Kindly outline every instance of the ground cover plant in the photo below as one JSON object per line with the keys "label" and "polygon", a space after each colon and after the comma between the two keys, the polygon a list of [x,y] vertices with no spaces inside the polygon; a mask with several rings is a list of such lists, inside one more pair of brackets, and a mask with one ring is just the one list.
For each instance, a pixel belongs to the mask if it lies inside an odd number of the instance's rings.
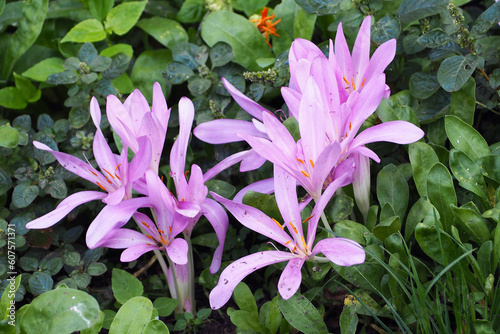
{"label": "ground cover plant", "polygon": [[281,0],[181,0],[162,1],[33,0],[0,2],[0,255],[0,327],[2,333],[403,333],[500,333],[500,206],[500,128],[498,120],[500,89],[500,4],[494,1],[442,0],[341,0],[329,1]]}

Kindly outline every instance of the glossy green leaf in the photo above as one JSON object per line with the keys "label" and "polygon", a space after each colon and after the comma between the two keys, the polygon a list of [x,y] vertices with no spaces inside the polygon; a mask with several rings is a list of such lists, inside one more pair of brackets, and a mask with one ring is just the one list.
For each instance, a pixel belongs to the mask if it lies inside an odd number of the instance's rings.
{"label": "glossy green leaf", "polygon": [[[137,296],[128,300],[125,304],[121,306],[114,318],[109,330],[109,334],[125,334],[142,333],[149,322],[153,311],[153,303],[147,297]],[[117,269],[115,268],[113,272]]]}
{"label": "glossy green leaf", "polygon": [[156,319],[153,319],[148,322],[142,333],[143,334],[169,334],[170,332],[168,328],[164,322],[160,320]]}
{"label": "glossy green leaf", "polygon": [[245,195],[242,200],[243,204],[251,206],[257,208],[263,212],[268,216],[274,218],[279,221],[282,221],[281,213],[280,212],[275,199],[273,195],[264,194],[257,192],[252,191],[248,191]]}
{"label": "glossy green leaf", "polygon": [[[7,173],[4,169],[0,168],[0,196],[4,195],[12,186],[12,180],[9,173]],[[0,131],[1,133],[1,129],[0,127]]]}
{"label": "glossy green leaf", "polygon": [[221,180],[211,179],[205,183],[209,191],[212,191],[223,197],[227,198],[231,197],[234,193],[236,189],[234,186],[227,182]]}
{"label": "glossy green leaf", "polygon": [[430,72],[416,72],[411,75],[409,84],[409,88],[412,95],[420,99],[425,99],[433,95],[440,87],[437,77],[434,73]]}
{"label": "glossy green leaf", "polygon": [[430,31],[419,37],[418,36],[417,42],[426,47],[431,48],[435,48],[443,45],[451,41],[452,40],[450,36],[440,29],[434,29]]}
{"label": "glossy green leaf", "polygon": [[233,295],[236,303],[241,310],[247,311],[252,314],[258,314],[258,310],[254,295],[250,289],[245,283],[241,282],[236,287],[234,290]]}
{"label": "glossy green leaf", "polygon": [[296,0],[297,4],[301,6],[306,12],[311,14],[326,15],[331,15],[337,13],[339,10],[339,5],[341,2],[341,0],[322,1],[306,0]]}
{"label": "glossy green leaf", "polygon": [[449,164],[455,178],[459,181],[459,185],[477,195],[483,199],[483,203],[488,206],[489,201],[488,196],[488,192],[484,178],[478,165],[465,154],[462,152],[454,149],[450,151]]}
{"label": "glossy green leaf", "polygon": [[343,334],[353,334],[357,333],[358,317],[354,305],[350,305],[345,307],[344,308],[340,316],[340,321],[339,321],[341,332]]}
{"label": "glossy green leaf", "polygon": [[385,220],[381,221],[377,226],[375,226],[373,230],[373,234],[380,240],[383,241],[392,234],[400,232],[401,228],[401,221],[400,217],[396,216],[385,219]]}
{"label": "glossy green leaf", "polygon": [[386,15],[374,24],[371,29],[371,40],[375,43],[379,45],[393,38],[397,39],[399,37],[401,30],[401,25],[398,19],[390,15]]}
{"label": "glossy green leaf", "polygon": [[108,13],[113,7],[114,3],[114,0],[87,0],[87,4],[92,15],[97,19],[101,21],[103,21]]}
{"label": "glossy green leaf", "polygon": [[311,333],[319,334],[320,333],[328,333],[327,328],[319,312],[307,298],[298,293],[297,293],[287,300],[284,300],[279,294],[278,299],[278,305],[284,317],[288,322],[292,326],[298,330],[306,334]]}
{"label": "glossy green leaf", "polygon": [[139,89],[151,104],[153,86],[155,82],[159,82],[163,92],[167,97],[169,93],[169,89],[164,80],[162,74],[168,63],[172,60],[170,51],[165,49],[160,49],[156,50],[151,50],[145,51],[139,55],[134,64],[131,74],[131,79],[137,89]]}
{"label": "glossy green leaf", "polygon": [[87,19],[77,24],[65,35],[61,41],[61,43],[68,42],[84,43],[89,42],[95,42],[100,41],[106,38],[106,33],[103,26],[101,22],[95,19]]}
{"label": "glossy green leaf", "polygon": [[230,317],[231,321],[235,326],[241,330],[246,330],[254,332],[261,333],[265,331],[260,324],[259,318],[257,313],[253,313],[243,310],[234,310],[230,312],[228,310],[228,314]]}
{"label": "glossy green leaf", "polygon": [[166,47],[171,49],[177,44],[181,43],[188,42],[188,36],[186,30],[176,21],[169,19],[155,16],[155,17],[140,20],[136,25],[153,37],[161,44]]}
{"label": "glossy green leaf", "polygon": [[441,264],[448,264],[450,263],[460,256],[459,248],[453,241],[449,235],[446,234],[441,230],[439,234],[435,226],[430,226],[420,222],[416,227],[415,232],[415,236],[418,243],[422,250],[431,258],[435,261]]}
{"label": "glossy green leaf", "polygon": [[22,95],[18,88],[10,86],[0,89],[0,106],[10,109],[24,109],[27,105],[27,101]]}
{"label": "glossy green leaf", "polygon": [[441,63],[437,73],[437,78],[442,88],[449,92],[454,92],[459,90],[466,83],[478,65],[478,61],[477,56],[469,55],[465,56],[453,56],[446,59]]}
{"label": "glossy green leaf", "polygon": [[270,0],[232,0],[231,3],[234,9],[244,12],[249,17],[253,14],[258,13],[266,6],[269,1]]}
{"label": "glossy green leaf", "polygon": [[475,161],[484,156],[490,155],[490,150],[487,143],[478,131],[457,117],[449,115],[445,117],[445,130],[452,146],[466,154],[474,161]]}
{"label": "glossy green leaf", "polygon": [[33,334],[45,333],[49,334],[64,333],[70,333],[90,328],[99,320],[99,305],[95,299],[85,292],[77,290],[65,288],[61,288],[55,290],[49,291],[34,299],[22,318],[21,327],[22,333]]}
{"label": "glossy green leaf", "polygon": [[295,38],[301,38],[310,40],[312,37],[316,20],[316,14],[307,13],[305,10],[299,10],[296,15],[294,23],[294,34]]}
{"label": "glossy green leaf", "polygon": [[418,20],[438,13],[445,9],[448,3],[448,0],[429,0],[425,1],[417,0],[402,0],[397,12],[397,17],[401,20],[403,24],[407,24],[413,21],[417,21]]}
{"label": "glossy green leaf", "polygon": [[233,51],[231,45],[228,44],[223,42],[217,42],[210,50],[210,60],[213,68],[214,67],[222,66],[228,63],[233,57]]}
{"label": "glossy green leaf", "polygon": [[162,317],[166,317],[170,315],[175,309],[179,303],[179,300],[166,297],[159,297],[154,300],[153,304],[154,308],[158,310],[158,315]]}
{"label": "glossy green leaf", "polygon": [[475,34],[483,34],[493,26],[500,22],[500,3],[494,1],[491,6],[485,11],[476,19],[472,28],[472,32]]}
{"label": "glossy green leaf", "polygon": [[473,77],[470,77],[461,89],[451,94],[450,115],[456,116],[468,124],[472,126],[474,121],[474,116],[476,105],[476,99],[475,95],[476,91],[476,83]]}
{"label": "glossy green leaf", "polygon": [[77,108],[72,108],[69,113],[68,118],[70,123],[73,128],[78,129],[84,126],[90,119],[90,113],[88,109],[81,107]]}
{"label": "glossy green leaf", "polygon": [[53,281],[52,277],[48,274],[44,272],[34,272],[32,276],[30,276],[28,281],[31,292],[35,295],[40,295],[51,290],[52,290],[54,282]]}
{"label": "glossy green leaf", "polygon": [[412,207],[409,212],[406,220],[404,228],[405,230],[404,234],[404,238],[407,242],[413,234],[416,226],[419,223],[423,223],[432,226],[435,224],[435,220],[440,220],[440,214],[436,209],[426,197],[421,197]]}
{"label": "glossy green leaf", "polygon": [[379,173],[377,177],[377,196],[381,206],[383,207],[385,203],[390,203],[394,209],[396,214],[402,218],[404,217],[408,203],[409,195],[409,191],[408,184],[405,177],[401,174],[396,166],[392,164],[388,164]]}
{"label": "glossy green leaf", "polygon": [[40,191],[40,189],[38,186],[32,185],[29,183],[19,183],[14,189],[12,196],[12,203],[15,207],[20,208],[24,208],[30,205],[33,201],[38,195]]}
{"label": "glossy green leaf", "polygon": [[120,53],[122,53],[126,54],[129,59],[132,58],[133,54],[133,49],[131,45],[127,44],[115,44],[101,51],[100,54],[102,56],[108,57],[110,58]]}
{"label": "glossy green leaf", "polygon": [[350,239],[356,241],[362,245],[366,245],[366,241],[364,235],[370,233],[368,229],[363,225],[353,221],[345,220],[334,224],[333,231],[341,237]]}
{"label": "glossy green leaf", "polygon": [[[0,303],[0,310],[2,310],[0,313],[0,320],[8,319],[13,320],[9,316],[11,309],[12,302],[19,287],[21,280],[21,275],[17,275],[14,279],[11,275],[7,280],[8,284],[5,289],[1,296]],[[15,304],[14,307],[15,309]]]}
{"label": "glossy green leaf", "polygon": [[454,217],[453,213],[451,209],[451,205],[457,205],[457,199],[452,178],[447,168],[442,163],[435,163],[429,171],[427,177],[427,187],[428,197],[431,202],[436,208],[439,211],[445,231],[450,231],[450,228],[453,223]]}
{"label": "glossy green leaf", "polygon": [[185,0],[182,5],[176,17],[177,20],[182,23],[195,23],[201,21],[206,12],[205,4],[204,0]]}
{"label": "glossy green leaf", "polygon": [[23,76],[31,79],[37,81],[44,82],[50,75],[62,72],[64,71],[64,67],[62,65],[63,59],[56,57],[50,57],[52,58],[47,58],[41,61],[24,72],[22,74]]}
{"label": "glossy green leaf", "polygon": [[135,277],[131,274],[123,270],[117,268],[113,268],[112,275],[112,286],[113,294],[116,299],[119,303],[124,304],[129,300],[134,297],[141,296],[143,293],[143,286],[141,282]]}
{"label": "glossy green leaf", "polygon": [[[4,125],[0,126],[0,147],[10,148],[14,148],[17,147],[19,140],[19,133],[17,129],[7,125]],[[0,91],[0,100],[1,98],[1,89]]]}
{"label": "glossy green leaf", "polygon": [[496,155],[489,155],[481,157],[478,161],[477,159],[477,164],[480,168],[483,175],[488,178],[493,180],[498,183],[500,183],[500,156]]}
{"label": "glossy green leaf", "polygon": [[141,15],[148,1],[131,1],[122,3],[112,8],[109,12],[106,17],[105,24],[105,28],[107,32],[116,34],[122,36],[135,26]]}
{"label": "glossy green leaf", "polygon": [[354,206],[354,200],[348,196],[340,194],[340,195],[335,196],[331,202],[330,209],[326,215],[334,222],[338,222],[347,218],[351,213]]}
{"label": "glossy green leaf", "polygon": [[3,61],[2,66],[2,77],[5,81],[9,77],[16,62],[33,44],[41,32],[47,11],[48,4],[48,0],[34,0],[27,2],[23,2],[22,13],[20,21],[16,23],[17,28],[15,32],[8,37],[8,42],[7,49],[2,51],[3,55],[0,55],[0,61]]}
{"label": "glossy green leaf", "polygon": [[250,70],[260,70],[260,67],[256,64],[255,59],[262,58],[270,58],[272,55],[264,39],[253,23],[252,23],[245,18],[237,14],[226,11],[217,11],[212,13],[206,17],[201,29],[201,35],[204,40],[210,47],[214,46],[217,42],[224,42],[231,45],[234,54],[233,61],[241,65]]}
{"label": "glossy green leaf", "polygon": [[478,245],[482,245],[486,241],[490,240],[490,232],[487,225],[485,220],[475,211],[471,209],[464,207],[460,207],[452,206],[452,209],[455,216],[456,220],[459,224],[461,228],[461,231],[465,234],[471,239]]}

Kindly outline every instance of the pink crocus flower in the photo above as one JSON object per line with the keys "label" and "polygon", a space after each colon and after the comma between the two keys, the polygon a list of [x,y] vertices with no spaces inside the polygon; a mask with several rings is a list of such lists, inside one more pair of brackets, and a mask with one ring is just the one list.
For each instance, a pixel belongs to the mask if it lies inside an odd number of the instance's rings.
{"label": "pink crocus flower", "polygon": [[135,153],[139,152],[140,146],[138,140],[141,136],[147,136],[152,144],[152,159],[150,165],[151,169],[158,173],[159,164],[166,136],[170,112],[160,85],[156,82],[153,87],[153,98],[151,109],[146,99],[140,91],[136,89],[128,97],[123,104],[115,95],[108,95],[106,109],[108,119],[111,126],[121,139],[124,146],[128,147]]}
{"label": "pink crocus flower", "polygon": [[[151,157],[151,145],[148,138],[144,136],[137,139],[141,147],[130,163],[127,159],[127,147],[124,147],[120,156],[113,154],[99,126],[101,118],[100,108],[96,99],[92,98],[90,106],[90,110],[93,121],[97,129],[95,135],[93,145],[94,156],[101,171],[97,170],[90,164],[71,155],[53,150],[43,143],[33,142],[34,146],[39,149],[51,152],[61,165],[69,171],[97,185],[104,191],[84,191],[73,194],[64,199],[53,211],[28,223],[26,227],[32,229],[40,229],[47,228],[57,223],[76,207],[93,200],[101,200],[107,204],[109,215],[106,220],[106,224],[111,223],[119,209],[119,204],[126,206],[138,201],[136,199],[132,199],[132,190],[136,181],[143,176],[148,168]],[[92,224],[100,225],[100,220],[96,219]],[[143,198],[139,202],[145,204]]]}
{"label": "pink crocus flower", "polygon": [[[330,184],[316,204],[308,220],[307,235],[303,230],[296,191],[295,179],[288,173],[275,165],[275,186],[276,200],[285,224],[281,224],[276,220],[267,216],[258,209],[223,198],[215,194],[212,195],[225,206],[244,226],[272,239],[288,250],[264,251],[246,256],[233,262],[222,272],[217,285],[210,293],[210,304],[213,309],[219,309],[229,300],[237,284],[252,272],[269,265],[281,262],[288,262],[278,282],[278,290],[283,299],[288,299],[296,293],[300,286],[302,279],[301,269],[305,261],[331,261],[337,265],[348,266],[363,263],[365,259],[365,252],[357,242],[343,238],[326,238],[315,243],[316,231],[319,219],[328,201],[341,184],[346,182],[345,178],[350,178],[350,173],[345,173]],[[327,258],[321,258],[316,255],[321,253]]]}

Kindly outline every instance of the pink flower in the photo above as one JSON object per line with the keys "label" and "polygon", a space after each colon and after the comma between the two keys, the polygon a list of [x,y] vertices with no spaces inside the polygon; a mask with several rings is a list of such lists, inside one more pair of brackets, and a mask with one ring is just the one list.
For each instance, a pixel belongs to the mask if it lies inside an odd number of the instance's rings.
{"label": "pink flower", "polygon": [[[278,283],[278,290],[283,299],[288,299],[297,292],[302,280],[301,269],[305,261],[309,260],[318,261],[331,261],[338,265],[347,266],[363,263],[365,259],[365,252],[359,244],[352,240],[341,238],[330,238],[321,240],[314,244],[318,221],[328,201],[341,184],[345,182],[344,178],[349,177],[348,173],[341,176],[331,183],[316,204],[308,221],[307,235],[303,231],[296,191],[295,179],[275,164],[275,190],[277,203],[285,223],[281,224],[276,220],[267,216],[256,208],[234,202],[212,194],[220,202],[245,226],[272,239],[288,250],[265,251],[252,254],[236,260],[222,272],[217,285],[210,293],[210,304],[213,309],[219,309],[230,299],[236,285],[248,275],[256,270],[275,263],[288,261]],[[327,258],[316,257],[319,252]]]}

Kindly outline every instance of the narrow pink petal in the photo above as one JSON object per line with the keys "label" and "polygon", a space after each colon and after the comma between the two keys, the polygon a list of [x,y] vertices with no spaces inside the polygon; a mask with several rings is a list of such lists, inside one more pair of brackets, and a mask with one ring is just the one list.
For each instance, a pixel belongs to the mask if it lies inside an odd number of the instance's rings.
{"label": "narrow pink petal", "polygon": [[325,148],[319,155],[315,163],[314,171],[312,174],[312,183],[314,186],[315,191],[311,195],[315,197],[320,195],[324,184],[325,180],[328,176],[334,167],[338,164],[340,156],[341,150],[340,144],[338,142],[334,142],[325,147]]}
{"label": "narrow pink petal", "polygon": [[145,136],[143,136],[138,139],[138,143],[140,148],[130,163],[129,168],[128,182],[132,182],[137,180],[143,176],[149,168],[152,157],[152,146],[150,140]]}
{"label": "narrow pink petal", "polygon": [[383,73],[386,68],[393,60],[396,53],[396,39],[392,39],[385,42],[378,47],[373,54],[370,60],[369,64],[365,70],[364,79],[368,81],[382,73]]}
{"label": "narrow pink petal", "polygon": [[191,167],[188,185],[188,192],[187,196],[191,201],[195,203],[200,204],[204,201],[208,193],[208,189],[204,183],[203,177],[203,173],[201,169],[198,165],[194,164]]}
{"label": "narrow pink petal", "polygon": [[94,97],[91,98],[90,107],[90,111],[91,117],[96,128],[100,128],[101,116],[101,112],[99,104],[96,98]]}
{"label": "narrow pink petal", "polygon": [[152,113],[155,115],[159,122],[163,126],[165,134],[167,128],[170,115],[170,110],[167,105],[166,100],[159,83],[155,82],[153,86],[153,94],[152,109]]}
{"label": "narrow pink petal", "polygon": [[186,240],[180,238],[176,238],[176,239],[171,240],[168,246],[165,246],[166,251],[169,257],[174,263],[182,265],[187,264],[188,258],[188,251],[189,247],[187,242],[186,241]]}
{"label": "narrow pink petal", "polygon": [[260,131],[259,131],[252,122],[242,120],[224,119],[215,120],[199,124],[193,131],[193,133],[198,139],[211,144],[221,144],[242,141],[242,138],[237,135],[239,133],[247,133],[254,136],[261,137],[267,136]]}
{"label": "narrow pink petal", "polygon": [[91,201],[105,198],[108,194],[104,192],[90,191],[83,191],[71,195],[66,198],[62,201],[59,204],[54,210],[26,224],[26,228],[33,229],[43,229],[52,226],[61,220],[75,208],[80,205]]}
{"label": "narrow pink petal", "polygon": [[211,292],[209,297],[210,303],[212,309],[218,309],[225,305],[231,297],[235,288],[246,276],[259,269],[269,265],[289,260],[297,256],[289,252],[275,251],[265,251],[246,256],[237,260],[228,266],[221,274],[217,285]]}
{"label": "narrow pink petal", "polygon": [[154,117],[152,113],[148,112],[143,116],[137,135],[137,139],[139,150],[134,152],[137,153],[145,148],[141,147],[145,142],[139,142],[139,138],[146,137],[149,139],[150,144],[147,144],[152,147],[149,148],[151,156],[147,161],[149,166],[157,172],[160,161],[164,144],[165,138],[165,134],[161,128],[158,121]]}
{"label": "narrow pink petal", "polygon": [[240,166],[240,172],[245,172],[255,170],[261,167],[267,160],[263,157],[258,154],[255,150],[250,150],[241,161]]}
{"label": "narrow pink petal", "polygon": [[262,116],[266,129],[267,134],[272,142],[288,159],[292,159],[296,158],[296,143],[294,139],[287,129],[276,117],[269,114],[264,113]]}
{"label": "narrow pink petal", "polygon": [[327,238],[319,241],[315,246],[312,253],[314,254],[322,253],[331,261],[336,264],[342,266],[349,266],[364,263],[366,254],[365,252],[360,244],[352,240],[344,238]]}
{"label": "narrow pink petal", "polygon": [[355,161],[356,167],[353,179],[353,190],[357,206],[361,212],[365,222],[367,217],[367,216],[370,205],[370,162],[369,158],[364,156],[360,154],[354,154]]}
{"label": "narrow pink petal", "polygon": [[365,130],[357,135],[351,144],[350,149],[351,149],[357,146],[364,145],[368,143],[379,142],[390,142],[398,144],[408,144],[419,140],[424,136],[424,132],[412,123],[404,121],[392,121],[373,126]]}
{"label": "narrow pink petal", "polygon": [[185,171],[186,154],[194,115],[194,106],[190,99],[183,97],[179,102],[179,134],[172,148],[170,155],[170,165],[176,187],[176,189],[185,188],[187,185],[184,175]]}
{"label": "narrow pink petal", "polygon": [[310,62],[317,57],[321,57],[326,58],[321,50],[313,43],[309,41],[304,39],[296,38],[293,42],[289,53],[290,79],[290,85],[289,85],[291,89],[299,89],[298,77],[297,72],[297,65],[300,60],[306,60]]}
{"label": "narrow pink petal", "polygon": [[301,93],[288,87],[282,87],[281,89],[281,93],[283,98],[289,109],[290,114],[297,119],[299,118],[300,108],[300,102],[302,95]]}
{"label": "narrow pink petal", "polygon": [[340,69],[343,69],[343,75],[347,77],[346,79],[350,81],[352,76],[352,64],[351,55],[344,35],[343,30],[342,23],[339,23],[336,35],[335,42],[335,59],[337,64]]}
{"label": "narrow pink petal", "polygon": [[242,160],[248,155],[251,150],[247,150],[249,151],[242,151],[234,154],[226,158],[213,167],[204,174],[204,182],[206,182],[211,179],[224,170],[234,165]]}
{"label": "narrow pink petal", "polygon": [[[323,103],[327,108],[326,112],[333,112],[340,109],[340,105],[339,88],[337,84],[336,76],[327,59],[318,57],[312,62],[311,69],[311,74],[314,78],[319,90],[319,97],[323,98]],[[328,123],[326,126],[328,132],[333,132],[334,130],[331,117],[325,117],[325,119]],[[344,90],[343,86],[339,87]]]}
{"label": "narrow pink petal", "polygon": [[175,211],[184,216],[190,218],[196,217],[200,211],[201,209],[200,205],[197,204],[192,202],[184,201],[180,201],[178,206],[175,207]]}
{"label": "narrow pink petal", "polygon": [[51,152],[58,161],[64,168],[73,173],[95,184],[96,180],[101,180],[91,172],[95,169],[91,165],[69,154],[57,151],[53,151],[51,148],[44,144],[33,140],[33,145],[38,149],[46,151]]}
{"label": "narrow pink petal", "polygon": [[352,53],[353,76],[356,81],[356,87],[360,87],[363,79],[360,76],[364,75],[365,70],[368,65],[370,56],[370,46],[371,42],[370,38],[371,22],[371,16],[367,16],[363,21],[356,38]]}
{"label": "narrow pink petal", "polygon": [[121,228],[112,230],[104,236],[99,244],[100,247],[104,247],[116,249],[123,249],[131,247],[140,244],[144,244],[152,242],[147,236],[139,232],[129,229]]}
{"label": "narrow pink petal", "polygon": [[106,108],[106,112],[108,120],[111,126],[121,139],[124,146],[129,146],[135,153],[138,149],[138,145],[135,136],[135,130],[136,126],[133,121],[128,112],[125,108],[121,102],[116,96],[112,95],[108,95],[107,99]]}
{"label": "narrow pink petal", "polygon": [[173,219],[173,213],[176,206],[175,200],[161,180],[159,176],[152,170],[148,170],[146,173],[146,180],[147,184],[148,194],[149,201],[156,211],[158,227],[163,230],[167,231],[170,223]]}
{"label": "narrow pink petal", "polygon": [[[303,236],[302,226],[302,222],[298,206],[298,202],[295,178],[278,166],[274,164],[275,196],[277,204],[286,226],[287,226],[291,235],[293,235],[296,242],[300,242],[299,236]],[[294,233],[294,231],[289,224],[290,221],[296,228],[299,233]]]}
{"label": "narrow pink petal", "polygon": [[274,178],[268,178],[270,179],[266,179],[258,181],[257,181],[245,187],[238,192],[233,199],[233,201],[238,203],[242,203],[243,198],[248,191],[253,191],[268,194],[274,193]]}
{"label": "narrow pink petal", "polygon": [[286,300],[292,297],[296,293],[300,286],[302,279],[301,269],[306,259],[305,257],[301,258],[296,257],[291,259],[283,271],[280,277],[278,284],[278,290],[282,298]]}
{"label": "narrow pink petal", "polygon": [[263,111],[269,112],[268,110],[246,96],[237,89],[224,78],[221,79],[225,87],[231,95],[241,108],[257,119],[261,120],[261,116]]}
{"label": "narrow pink petal", "polygon": [[377,154],[370,149],[363,145],[361,145],[349,149],[345,154],[345,155],[360,154],[369,158],[373,160],[378,163],[380,162],[380,159]]}
{"label": "narrow pink petal", "polygon": [[131,116],[133,121],[136,125],[138,127],[141,121],[145,114],[150,111],[150,108],[148,102],[142,93],[136,88],[127,98],[123,104],[125,108]]}
{"label": "narrow pink petal", "polygon": [[202,212],[212,226],[217,236],[219,243],[214,253],[211,265],[209,270],[212,274],[217,272],[219,269],[221,264],[222,256],[226,234],[228,227],[229,221],[227,213],[221,205],[215,201],[208,198],[206,198],[202,205]]}
{"label": "narrow pink petal", "polygon": [[121,255],[120,260],[122,262],[129,262],[133,261],[137,259],[142,255],[150,251],[158,249],[162,249],[161,248],[155,245],[142,243],[141,244],[135,245],[128,248],[123,251]]}
{"label": "narrow pink petal", "polygon": [[283,245],[290,240],[290,236],[273,220],[258,209],[226,199],[212,192],[209,193],[213,196],[213,198],[225,206],[241,224],[252,230],[253,230],[278,242]]}
{"label": "narrow pink petal", "polygon": [[121,227],[127,223],[138,208],[150,206],[150,200],[146,197],[141,197],[125,200],[116,205],[108,205],[103,208],[90,225],[87,231],[86,242],[89,248],[96,248],[103,237],[111,230]]}
{"label": "narrow pink petal", "polygon": [[122,201],[125,195],[125,187],[120,187],[114,191],[110,192],[103,200],[103,202],[109,205],[115,205]]}

